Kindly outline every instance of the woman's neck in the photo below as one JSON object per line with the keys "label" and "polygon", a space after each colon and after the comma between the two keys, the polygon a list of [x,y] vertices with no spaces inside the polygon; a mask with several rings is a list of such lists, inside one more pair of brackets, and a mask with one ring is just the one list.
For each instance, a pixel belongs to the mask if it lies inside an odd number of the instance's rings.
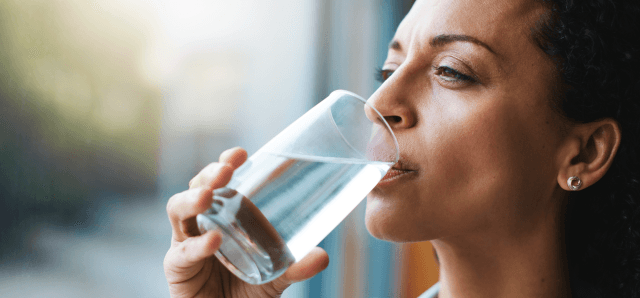
{"label": "woman's neck", "polygon": [[518,297],[522,298],[533,297],[570,297],[567,260],[565,255],[563,217],[551,220],[543,220],[533,228],[524,229],[518,232],[517,227],[506,227],[494,230],[483,235],[475,234],[471,237],[455,237],[444,239],[433,240],[432,243],[438,255],[440,266],[440,281],[441,285],[439,298],[486,297],[496,298],[505,297]]}

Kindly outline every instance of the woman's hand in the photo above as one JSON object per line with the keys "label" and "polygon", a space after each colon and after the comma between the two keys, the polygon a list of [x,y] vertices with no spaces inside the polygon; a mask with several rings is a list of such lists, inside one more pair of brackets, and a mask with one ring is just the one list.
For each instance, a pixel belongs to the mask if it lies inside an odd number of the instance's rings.
{"label": "woman's hand", "polygon": [[226,151],[221,154],[219,162],[210,164],[189,182],[189,190],[172,196],[167,205],[167,211],[172,227],[172,237],[171,246],[164,259],[164,268],[170,291],[172,297],[278,297],[292,283],[308,279],[326,268],[328,264],[328,255],[320,247],[312,251],[302,260],[294,264],[281,276],[272,282],[261,285],[251,285],[238,278],[226,269],[213,254],[221,246],[221,235],[216,231],[210,231],[201,235],[198,229],[195,216],[207,210],[212,204],[212,191],[226,185],[229,181],[234,170],[242,164],[247,159],[247,152],[239,148],[235,148]]}

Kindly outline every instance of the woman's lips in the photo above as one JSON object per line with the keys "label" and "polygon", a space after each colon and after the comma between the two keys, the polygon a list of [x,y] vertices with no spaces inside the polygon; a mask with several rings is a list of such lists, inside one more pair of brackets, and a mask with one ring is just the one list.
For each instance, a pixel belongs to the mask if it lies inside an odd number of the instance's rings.
{"label": "woman's lips", "polygon": [[399,180],[401,177],[406,176],[409,174],[415,173],[417,171],[412,170],[402,167],[400,163],[399,163],[387,171],[386,175],[384,176],[378,184],[378,186],[384,186],[392,183],[395,181]]}

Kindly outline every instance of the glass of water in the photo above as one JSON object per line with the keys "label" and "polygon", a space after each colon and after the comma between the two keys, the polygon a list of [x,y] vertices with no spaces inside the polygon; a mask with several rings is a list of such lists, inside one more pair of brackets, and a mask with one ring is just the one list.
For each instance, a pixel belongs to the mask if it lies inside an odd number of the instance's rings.
{"label": "glass of water", "polygon": [[259,284],[268,282],[280,276],[293,263],[300,260],[318,244],[348,215],[377,184],[398,159],[399,151],[395,136],[381,114],[360,97],[348,91],[339,90],[333,92],[325,99],[280,133],[260,149],[235,171],[229,183],[223,188],[215,190],[212,207],[196,218],[201,232],[216,229],[222,232],[222,245],[215,255],[233,273],[248,283]]}

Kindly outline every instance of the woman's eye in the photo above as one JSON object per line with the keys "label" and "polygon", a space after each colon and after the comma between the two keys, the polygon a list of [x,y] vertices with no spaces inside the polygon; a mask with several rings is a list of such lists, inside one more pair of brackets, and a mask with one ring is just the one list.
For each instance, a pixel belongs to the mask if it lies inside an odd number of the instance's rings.
{"label": "woman's eye", "polygon": [[476,81],[472,76],[466,75],[450,67],[446,66],[434,66],[435,74],[442,79],[449,82],[466,82],[475,83]]}
{"label": "woman's eye", "polygon": [[385,70],[378,68],[377,68],[375,72],[375,78],[378,82],[383,83],[392,75],[394,71],[392,70]]}

